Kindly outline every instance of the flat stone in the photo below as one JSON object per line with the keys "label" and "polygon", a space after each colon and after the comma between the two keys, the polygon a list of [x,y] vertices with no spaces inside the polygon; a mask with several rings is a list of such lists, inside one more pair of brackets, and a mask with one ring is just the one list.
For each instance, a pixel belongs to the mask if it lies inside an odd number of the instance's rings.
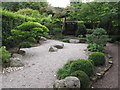
{"label": "flat stone", "polygon": [[58,49],[62,49],[64,46],[64,44],[60,44],[56,45],[53,45],[53,47],[56,47]]}
{"label": "flat stone", "polygon": [[24,66],[24,65],[21,60],[20,58],[10,58],[11,61],[10,64],[11,67],[20,67]]}
{"label": "flat stone", "polygon": [[70,39],[69,42],[72,43],[79,43],[80,41],[76,39]]}
{"label": "flat stone", "polygon": [[109,64],[113,64],[113,61],[108,61]]}

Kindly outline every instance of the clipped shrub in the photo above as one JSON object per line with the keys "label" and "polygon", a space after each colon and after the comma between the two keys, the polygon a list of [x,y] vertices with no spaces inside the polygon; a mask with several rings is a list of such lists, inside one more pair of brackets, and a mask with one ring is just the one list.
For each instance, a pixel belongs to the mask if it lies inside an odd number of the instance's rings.
{"label": "clipped shrub", "polygon": [[31,21],[35,21],[35,18],[30,17],[23,15],[17,14],[6,10],[0,10],[1,11],[3,12],[1,12],[2,14],[2,44],[8,48],[9,47],[13,47],[10,45],[13,45],[9,43],[11,42],[13,42],[6,39],[10,36],[11,36],[11,30],[15,28],[19,25],[23,23],[24,22]]}
{"label": "clipped shrub", "polygon": [[80,23],[77,24],[77,29],[75,33],[76,36],[81,35],[85,35],[87,31],[86,32],[86,28],[84,24]]}
{"label": "clipped shrub", "polygon": [[64,39],[61,41],[69,43],[70,39],[68,38],[69,39]]}
{"label": "clipped shrub", "polygon": [[93,52],[89,57],[90,60],[93,60],[95,66],[97,66],[105,64],[105,55],[103,53],[99,52]]}
{"label": "clipped shrub", "polygon": [[79,71],[76,71],[72,73],[71,72],[71,76],[75,76],[75,77],[79,78],[81,84],[81,88],[89,88],[90,83],[91,83],[89,78],[87,74],[83,71],[77,70]]}
{"label": "clipped shrub", "polygon": [[82,43],[86,43],[87,41],[87,39],[83,38],[78,38],[79,42]]}
{"label": "clipped shrub", "polygon": [[31,47],[30,43],[26,41],[27,42],[22,42],[19,44],[19,48],[30,48]]}
{"label": "clipped shrub", "polygon": [[85,72],[88,76],[92,76],[94,73],[94,66],[91,61],[92,60],[83,59],[79,59],[75,61],[71,64],[70,69],[70,73],[72,73],[78,70],[81,70]]}
{"label": "clipped shrub", "polygon": [[[0,64],[10,63],[10,60],[11,54],[7,51],[5,46],[2,46],[0,49]],[[2,59],[2,63],[1,61]]]}

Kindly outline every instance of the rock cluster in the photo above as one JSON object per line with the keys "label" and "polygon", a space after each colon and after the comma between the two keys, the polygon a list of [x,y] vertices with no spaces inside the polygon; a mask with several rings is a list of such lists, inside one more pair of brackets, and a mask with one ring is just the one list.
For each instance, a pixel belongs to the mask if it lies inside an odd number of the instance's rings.
{"label": "rock cluster", "polygon": [[58,45],[54,45],[49,48],[49,52],[55,52],[59,50],[57,49],[62,49],[64,46],[64,44],[56,44]]}
{"label": "rock cluster", "polygon": [[80,81],[77,77],[69,76],[70,77],[66,77],[65,79],[60,80],[56,80],[53,86],[55,88],[80,88]]}

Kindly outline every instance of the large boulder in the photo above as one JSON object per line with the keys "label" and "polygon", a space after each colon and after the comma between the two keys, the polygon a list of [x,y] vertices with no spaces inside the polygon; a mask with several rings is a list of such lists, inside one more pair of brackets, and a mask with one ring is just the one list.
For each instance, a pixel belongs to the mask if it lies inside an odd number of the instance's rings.
{"label": "large boulder", "polygon": [[55,47],[51,46],[49,49],[49,52],[57,52],[59,50]]}
{"label": "large boulder", "polygon": [[79,43],[80,41],[76,39],[70,39],[69,42],[72,43]]}
{"label": "large boulder", "polygon": [[59,44],[57,45],[52,46],[55,47],[58,49],[62,49],[64,46],[64,44]]}
{"label": "large boulder", "polygon": [[20,67],[24,66],[24,65],[21,60],[20,58],[10,58],[11,61],[10,64],[11,67]]}
{"label": "large boulder", "polygon": [[56,80],[53,86],[55,88],[80,88],[80,80],[76,77],[72,76],[68,76],[70,77],[66,77],[65,79],[60,80]]}

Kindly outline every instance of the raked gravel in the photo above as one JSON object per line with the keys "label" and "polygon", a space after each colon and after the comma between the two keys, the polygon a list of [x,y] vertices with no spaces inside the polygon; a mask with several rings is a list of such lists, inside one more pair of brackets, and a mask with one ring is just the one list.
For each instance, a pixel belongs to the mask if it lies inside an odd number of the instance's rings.
{"label": "raked gravel", "polygon": [[[60,68],[67,62],[71,60],[80,59],[87,59],[87,52],[84,50],[87,49],[87,44],[76,44],[66,43],[55,40],[47,40],[41,45],[36,47],[28,48],[22,48],[22,50],[26,51],[26,55],[22,57],[22,61],[26,64],[25,65],[22,70],[15,71],[8,73],[3,74],[2,81],[2,87],[5,88],[52,88],[53,86],[54,81],[57,79],[56,76],[56,71]],[[49,50],[50,46],[58,44],[62,44],[62,43],[64,44],[64,48],[62,49],[60,49],[56,52],[49,52]]]}

